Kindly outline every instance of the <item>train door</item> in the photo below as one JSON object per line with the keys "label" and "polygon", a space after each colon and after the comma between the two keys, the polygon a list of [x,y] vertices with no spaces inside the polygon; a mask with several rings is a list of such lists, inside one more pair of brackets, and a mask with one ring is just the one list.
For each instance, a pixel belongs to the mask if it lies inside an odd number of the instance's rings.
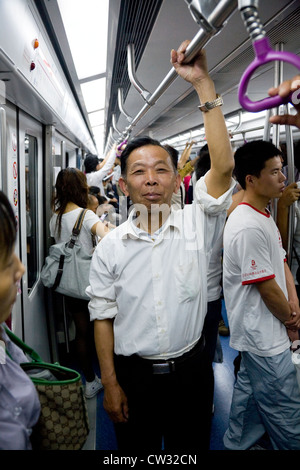
{"label": "train door", "polygon": [[[19,192],[18,150],[17,139],[17,111],[14,105],[4,100],[1,106],[0,113],[0,123],[1,135],[0,139],[1,147],[0,145],[1,153],[0,157],[1,169],[1,188],[8,198],[13,208],[18,227],[19,227],[19,207],[20,203]],[[13,308],[11,316],[8,320],[8,324],[19,337],[23,338],[23,320],[21,296],[19,292]],[[18,235],[16,242],[15,251],[18,257],[21,258],[20,239]]]}
{"label": "train door", "polygon": [[40,278],[40,273],[44,260],[44,237],[43,182],[43,129],[41,124],[20,111],[19,116],[19,182],[20,204],[19,208],[20,220],[21,259],[26,268],[22,281],[22,304],[25,342],[31,345],[46,361],[50,359],[47,322],[47,317],[45,309],[44,288]]}

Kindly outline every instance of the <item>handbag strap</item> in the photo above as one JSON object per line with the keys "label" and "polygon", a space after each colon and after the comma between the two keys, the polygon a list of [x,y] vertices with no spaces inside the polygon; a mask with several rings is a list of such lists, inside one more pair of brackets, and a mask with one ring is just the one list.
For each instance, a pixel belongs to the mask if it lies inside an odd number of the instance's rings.
{"label": "handbag strap", "polygon": [[11,330],[4,326],[4,329],[7,335],[11,340],[12,342],[22,349],[22,351],[26,354],[35,362],[42,362],[42,360],[36,351],[35,351],[30,347],[14,334]]}
{"label": "handbag strap", "polygon": [[87,211],[87,209],[82,209],[82,210],[78,217],[72,230],[72,233],[70,241],[68,246],[71,248],[73,248],[75,244],[75,242],[78,237],[80,233],[85,215]]}

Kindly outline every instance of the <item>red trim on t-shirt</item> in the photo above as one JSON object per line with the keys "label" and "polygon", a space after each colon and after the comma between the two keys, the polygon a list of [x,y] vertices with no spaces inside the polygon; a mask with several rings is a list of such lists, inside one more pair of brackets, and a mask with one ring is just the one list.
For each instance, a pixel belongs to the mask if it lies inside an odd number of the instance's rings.
{"label": "red trim on t-shirt", "polygon": [[267,213],[265,213],[257,209],[253,206],[250,204],[245,202],[242,202],[238,204],[241,205],[246,205],[250,207],[259,213],[269,218],[271,214],[270,213],[266,207],[265,211],[266,209]]}
{"label": "red trim on t-shirt", "polygon": [[275,278],[275,275],[274,274],[272,275],[261,278],[254,279],[252,280],[244,281],[243,280],[242,285],[252,284],[253,283],[261,282],[271,279]]}

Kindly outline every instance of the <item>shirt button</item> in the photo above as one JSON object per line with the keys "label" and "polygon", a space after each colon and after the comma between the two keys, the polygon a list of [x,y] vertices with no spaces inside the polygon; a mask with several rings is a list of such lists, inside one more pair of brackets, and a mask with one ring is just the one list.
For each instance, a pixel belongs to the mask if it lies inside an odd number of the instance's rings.
{"label": "shirt button", "polygon": [[15,416],[19,416],[20,415],[22,411],[22,407],[20,407],[16,406],[14,409],[14,414]]}

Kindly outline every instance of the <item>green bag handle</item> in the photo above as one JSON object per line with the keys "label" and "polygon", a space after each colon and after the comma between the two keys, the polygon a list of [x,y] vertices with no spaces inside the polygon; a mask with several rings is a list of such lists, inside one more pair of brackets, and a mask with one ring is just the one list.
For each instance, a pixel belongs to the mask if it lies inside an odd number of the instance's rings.
{"label": "green bag handle", "polygon": [[[65,380],[57,380],[59,381],[52,380],[49,382],[53,385],[57,384],[61,385],[65,383],[65,384],[74,383],[81,379],[80,373],[72,369],[62,366],[58,363],[52,364],[44,362],[35,350],[30,347],[25,343],[10,330],[4,326],[5,331],[14,344],[21,348],[23,352],[29,356],[32,360],[32,362],[19,364],[25,370],[35,365],[38,367],[43,366],[47,369],[54,372],[58,370],[62,373],[72,373],[73,378],[69,378]],[[36,384],[44,384],[48,382],[47,380],[38,378],[31,377],[31,380]]]}
{"label": "green bag handle", "polygon": [[14,343],[22,349],[24,353],[28,355],[34,362],[43,362],[41,358],[36,351],[35,351],[30,347],[26,344],[19,338],[10,330],[8,328],[4,327],[5,331],[8,336],[12,341]]}

